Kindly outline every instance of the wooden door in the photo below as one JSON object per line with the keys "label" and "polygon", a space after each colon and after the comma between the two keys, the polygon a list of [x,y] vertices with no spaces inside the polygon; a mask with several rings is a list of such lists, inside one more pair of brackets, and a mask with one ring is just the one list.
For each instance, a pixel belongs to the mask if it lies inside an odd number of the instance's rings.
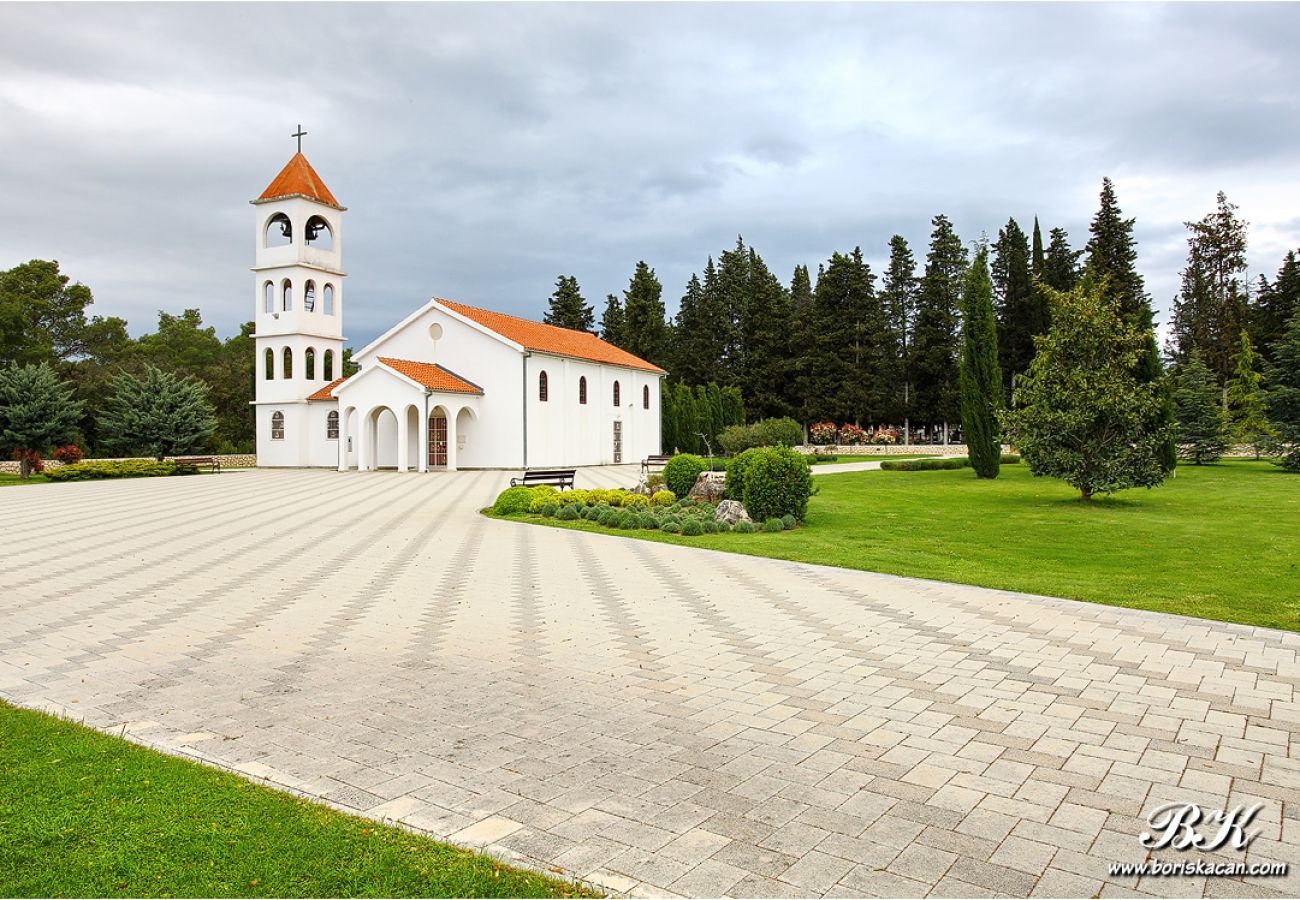
{"label": "wooden door", "polygon": [[436,415],[429,418],[428,450],[430,467],[447,467],[447,421],[444,416]]}
{"label": "wooden door", "polygon": [[617,464],[622,462],[623,449],[622,428],[622,421],[615,421],[613,424],[613,462]]}

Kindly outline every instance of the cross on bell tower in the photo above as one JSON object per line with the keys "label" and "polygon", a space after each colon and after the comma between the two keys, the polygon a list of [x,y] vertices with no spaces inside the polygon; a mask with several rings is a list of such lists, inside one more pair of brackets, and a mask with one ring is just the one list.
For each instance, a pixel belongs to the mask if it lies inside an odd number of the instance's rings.
{"label": "cross on bell tower", "polygon": [[301,138],[307,134],[307,132],[303,131],[300,122],[297,126],[297,131],[290,136],[297,139],[297,152],[301,153],[302,148],[301,145],[302,143]]}

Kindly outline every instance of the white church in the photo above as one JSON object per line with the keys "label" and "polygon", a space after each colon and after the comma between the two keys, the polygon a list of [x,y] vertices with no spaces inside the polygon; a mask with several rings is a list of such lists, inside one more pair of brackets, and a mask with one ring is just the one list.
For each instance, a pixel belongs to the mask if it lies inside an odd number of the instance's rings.
{"label": "white church", "polygon": [[459,468],[492,469],[553,468],[636,462],[660,451],[660,383],[665,371],[588,333],[556,327],[439,298],[430,300],[352,356],[361,371],[342,378],[344,291],[342,216],[345,210],[299,151],[256,200],[255,305],[257,368],[255,399],[257,461],[264,467],[329,467],[344,470],[453,471]]}

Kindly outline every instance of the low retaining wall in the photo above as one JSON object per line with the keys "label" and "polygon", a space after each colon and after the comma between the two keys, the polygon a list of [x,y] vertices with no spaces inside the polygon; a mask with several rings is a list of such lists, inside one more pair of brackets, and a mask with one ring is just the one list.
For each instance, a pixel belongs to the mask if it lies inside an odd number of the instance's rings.
{"label": "low retaining wall", "polygon": [[[250,468],[256,466],[256,454],[251,454],[214,455],[222,468]],[[0,462],[0,473],[15,474],[20,474],[20,463],[16,460],[5,460]],[[147,459],[145,458],[88,458],[82,461],[104,462],[109,461],[124,461],[128,459]],[[55,459],[43,460],[44,468],[53,469],[61,467],[64,463]],[[188,454],[192,456],[202,456],[208,454]],[[165,457],[165,459],[173,459],[176,457]]]}
{"label": "low retaining wall", "polygon": [[968,451],[964,444],[914,444],[910,445],[894,444],[867,444],[865,445],[801,445],[794,448],[797,452],[809,455],[816,453],[840,456],[844,455],[867,456],[875,455],[888,456],[923,454],[946,456],[966,456]]}

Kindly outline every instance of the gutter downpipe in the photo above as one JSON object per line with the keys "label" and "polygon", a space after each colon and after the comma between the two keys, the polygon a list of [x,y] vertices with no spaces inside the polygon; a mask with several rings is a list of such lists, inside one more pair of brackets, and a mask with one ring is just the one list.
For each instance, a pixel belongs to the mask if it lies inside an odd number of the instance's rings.
{"label": "gutter downpipe", "polygon": [[521,374],[522,378],[522,416],[523,432],[522,436],[523,458],[523,469],[528,470],[528,439],[527,430],[528,426],[527,403],[528,392],[527,361],[532,355],[530,351],[524,350],[522,356]]}

